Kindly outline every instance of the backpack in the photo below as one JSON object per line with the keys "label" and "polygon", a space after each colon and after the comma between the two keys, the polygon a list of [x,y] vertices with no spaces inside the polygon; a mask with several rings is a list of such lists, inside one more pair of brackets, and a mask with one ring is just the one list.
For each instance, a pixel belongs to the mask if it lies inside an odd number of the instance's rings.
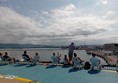
{"label": "backpack", "polygon": [[91,68],[91,64],[87,61],[86,63],[85,61],[84,69],[87,70]]}

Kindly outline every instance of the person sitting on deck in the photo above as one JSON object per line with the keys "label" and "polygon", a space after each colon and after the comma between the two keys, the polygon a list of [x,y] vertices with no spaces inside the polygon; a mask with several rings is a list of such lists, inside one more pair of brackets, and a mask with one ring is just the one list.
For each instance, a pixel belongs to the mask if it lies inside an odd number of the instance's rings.
{"label": "person sitting on deck", "polygon": [[0,55],[0,61],[3,61],[3,57],[1,52]]}
{"label": "person sitting on deck", "polygon": [[33,64],[37,64],[35,63],[39,62],[39,60],[40,58],[38,53],[35,53],[35,55],[33,59]]}
{"label": "person sitting on deck", "polygon": [[58,59],[56,55],[55,54],[54,52],[52,57],[51,57],[53,65],[57,65],[58,63]]}
{"label": "person sitting on deck", "polygon": [[6,51],[5,54],[3,57],[3,61],[10,61],[11,63],[12,59],[8,56],[8,53]]}
{"label": "person sitting on deck", "polygon": [[69,62],[67,58],[67,55],[65,55],[63,61],[63,66],[69,66]]}
{"label": "person sitting on deck", "polygon": [[80,67],[78,68],[82,67],[82,61],[79,57],[78,58],[76,53],[75,52],[74,55],[73,60],[72,58],[74,68]]}
{"label": "person sitting on deck", "polygon": [[25,61],[30,61],[30,57],[27,55],[27,51],[24,51],[24,55],[23,53],[22,57],[24,60]]}
{"label": "person sitting on deck", "polygon": [[94,70],[94,68],[100,68],[100,61],[96,56],[95,54],[92,54],[92,58],[90,58],[91,66],[92,66],[92,70]]}
{"label": "person sitting on deck", "polygon": [[61,53],[60,55],[58,51],[57,54],[58,63],[60,63],[61,58],[59,57],[61,57]]}
{"label": "person sitting on deck", "polygon": [[2,53],[0,53],[0,65],[9,64],[9,61],[4,59],[2,55]]}
{"label": "person sitting on deck", "polygon": [[[3,58],[2,53],[0,53],[0,65],[3,64],[10,64],[8,63],[12,61],[12,60],[8,55],[9,59],[7,61],[6,57],[7,58],[5,53],[5,55]],[[11,59],[11,60],[10,61],[10,59]]]}

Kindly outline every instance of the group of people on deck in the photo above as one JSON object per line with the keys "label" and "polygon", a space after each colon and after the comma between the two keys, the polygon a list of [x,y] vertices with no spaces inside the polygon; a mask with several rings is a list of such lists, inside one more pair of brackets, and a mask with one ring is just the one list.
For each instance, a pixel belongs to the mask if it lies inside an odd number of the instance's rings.
{"label": "group of people on deck", "polygon": [[[85,69],[91,69],[89,68],[93,69],[96,68],[100,69],[101,68],[100,64],[100,60],[97,58],[95,54],[92,54],[92,56],[89,61],[84,62],[81,58],[80,60],[80,56],[79,58],[75,52],[74,54],[75,47],[74,43],[71,43],[68,48],[69,48],[68,51],[68,55],[64,55],[63,62],[61,62],[61,57],[60,59],[61,55],[58,54],[60,53],[55,54],[57,53],[53,53],[52,57],[51,55],[52,63],[54,64],[58,64],[63,63],[63,66],[73,66],[74,68],[78,68],[83,67]],[[32,58],[31,59],[27,53],[27,51],[24,51],[23,55],[22,53],[22,59],[18,61],[31,62],[33,62],[35,65],[38,61],[39,63],[39,60],[40,58],[38,53],[35,53],[34,57]],[[2,61],[15,62],[16,60],[12,58],[9,57],[7,52],[5,52],[4,57],[2,53],[0,53],[0,63]],[[118,59],[116,64],[117,68],[117,72],[118,70]]]}
{"label": "group of people on deck", "polygon": [[35,53],[34,57],[32,58],[31,59],[27,53],[27,51],[23,51],[25,52],[22,54],[22,59],[20,60],[15,60],[15,58],[10,58],[12,57],[8,56],[8,53],[6,51],[4,57],[1,52],[0,55],[0,61],[3,61],[11,63],[9,62],[14,63],[17,61],[26,62],[33,62],[35,65],[39,60],[40,58],[38,53]]}
{"label": "group of people on deck", "polygon": [[34,57],[32,58],[29,57],[26,50],[25,52],[24,50],[24,54],[22,54],[23,61],[26,62],[32,62],[33,64],[37,64],[35,63],[39,62],[40,57],[38,53],[35,53]]}
{"label": "group of people on deck", "polygon": [[[76,53],[70,53],[73,51],[69,52],[69,53],[68,57],[67,55],[64,55],[63,62],[63,66],[73,66],[74,68],[79,67],[82,65],[83,61],[84,60],[82,60],[78,57]],[[31,62],[33,62],[35,64],[39,61],[39,57],[40,58],[38,53],[35,53],[34,57],[32,58],[31,59],[27,53],[27,51],[23,51],[25,52],[22,54],[22,59],[18,61]],[[57,57],[55,53],[54,52],[52,57],[51,57],[53,65],[54,64],[60,64],[60,62],[61,58],[60,57],[62,56],[58,54],[60,53],[57,53]],[[0,54],[0,61],[6,61],[13,62],[13,59],[9,57],[7,52],[5,52],[4,57],[1,52]],[[93,56],[90,60],[90,63],[91,61],[92,65],[96,65],[96,67],[99,63],[100,64],[99,58],[98,60],[95,56],[94,54]],[[90,68],[90,65],[87,61],[84,66],[85,70],[86,69]],[[74,56],[72,55],[69,54],[74,54]]]}
{"label": "group of people on deck", "polygon": [[[75,47],[74,43],[71,43],[71,45],[69,45],[68,56],[66,55],[64,55],[63,62],[63,66],[72,66],[75,68],[79,67],[77,68],[84,67],[84,69],[91,69],[89,68],[94,69],[94,67],[96,67],[100,68],[100,61],[96,56],[95,54],[92,54],[92,58],[90,58],[90,61],[88,61],[83,64],[84,61],[80,59],[80,56],[79,58],[75,52],[74,54]],[[59,57],[60,59],[60,56],[56,56],[56,55],[54,52],[52,57],[51,57],[53,64],[57,64],[61,62],[58,61],[60,61]]]}
{"label": "group of people on deck", "polygon": [[[85,69],[90,69],[90,67],[93,71],[94,67],[99,67],[100,68],[99,64],[100,66],[100,60],[98,58],[97,59],[93,53],[92,58],[90,58],[90,62],[87,61],[87,63],[86,61],[84,65],[83,63],[84,61],[79,58],[76,53],[72,54],[75,55],[71,58],[73,59],[69,62],[69,60],[67,56],[68,55],[64,55],[63,62],[63,66],[73,66],[75,68],[82,68],[83,67]],[[60,62],[58,58],[60,58],[54,54],[56,53],[53,53],[53,54],[52,58],[51,56],[52,62],[54,65],[60,64]]]}

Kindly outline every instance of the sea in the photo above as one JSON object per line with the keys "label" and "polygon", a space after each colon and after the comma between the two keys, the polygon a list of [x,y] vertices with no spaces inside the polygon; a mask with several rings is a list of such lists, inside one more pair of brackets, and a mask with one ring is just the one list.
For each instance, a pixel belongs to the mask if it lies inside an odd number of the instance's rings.
{"label": "sea", "polygon": [[[2,53],[4,55],[5,52],[8,52],[8,55],[12,58],[16,58],[16,61],[18,58],[18,60],[22,59],[22,55],[24,51],[27,51],[27,54],[31,57],[32,57],[36,54],[34,53],[38,53],[40,57],[40,60],[43,61],[51,61],[51,57],[53,53],[57,53],[55,54],[60,55],[61,55],[60,59],[61,57],[61,63],[63,61],[64,55],[68,55],[68,49],[54,48],[24,48],[22,49],[0,49],[0,53]],[[83,62],[89,61],[92,56],[85,53],[87,52],[84,50],[75,50],[73,51],[78,54],[76,55],[81,58],[83,60],[85,61]],[[107,65],[106,61],[103,59],[99,57],[97,57],[101,60],[101,64],[103,65]]]}

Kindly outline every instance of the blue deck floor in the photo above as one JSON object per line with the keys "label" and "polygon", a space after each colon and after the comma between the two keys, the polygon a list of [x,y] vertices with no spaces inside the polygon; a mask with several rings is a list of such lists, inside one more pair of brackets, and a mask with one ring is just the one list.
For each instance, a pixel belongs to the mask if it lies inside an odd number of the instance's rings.
{"label": "blue deck floor", "polygon": [[72,68],[71,67],[65,68],[59,67],[61,66],[56,67],[52,67],[46,68],[46,66],[43,66],[39,65],[31,67],[21,66],[14,67],[13,65],[7,65],[5,66],[0,66],[0,74],[9,75],[14,75],[19,76],[25,78],[31,79],[32,80],[36,80],[40,82],[41,83],[103,83],[107,82],[108,83],[118,83],[118,74],[116,73],[109,72],[103,71],[97,72],[93,72],[86,70],[72,70]]}

